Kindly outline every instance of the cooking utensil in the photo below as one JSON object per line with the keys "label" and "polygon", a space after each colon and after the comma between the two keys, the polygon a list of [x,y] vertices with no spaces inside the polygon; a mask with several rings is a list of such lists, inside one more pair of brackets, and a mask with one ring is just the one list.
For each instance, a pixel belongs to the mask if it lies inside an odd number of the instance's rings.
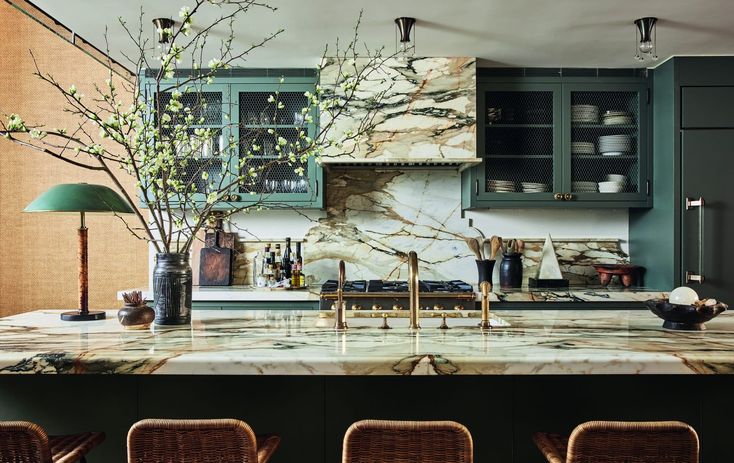
{"label": "cooking utensil", "polygon": [[467,244],[469,248],[474,254],[477,260],[483,260],[481,251],[481,247],[477,238],[464,237],[464,239]]}
{"label": "cooking utensil", "polygon": [[495,260],[498,251],[502,245],[502,238],[495,235],[490,238],[490,254],[489,258],[492,260]]}

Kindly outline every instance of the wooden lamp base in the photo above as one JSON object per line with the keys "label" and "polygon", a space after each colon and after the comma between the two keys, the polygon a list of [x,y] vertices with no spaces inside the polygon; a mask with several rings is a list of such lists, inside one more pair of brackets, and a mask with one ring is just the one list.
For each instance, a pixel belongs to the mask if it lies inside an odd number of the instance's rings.
{"label": "wooden lamp base", "polygon": [[85,321],[102,320],[106,318],[106,313],[103,311],[89,311],[84,313],[80,310],[75,311],[63,312],[61,315],[61,320],[66,321]]}
{"label": "wooden lamp base", "polygon": [[89,311],[88,306],[88,230],[85,224],[85,213],[81,211],[81,224],[78,230],[78,252],[79,274],[79,284],[78,288],[79,296],[79,310],[61,313],[61,320],[66,321],[89,321],[105,319],[106,315],[105,311]]}

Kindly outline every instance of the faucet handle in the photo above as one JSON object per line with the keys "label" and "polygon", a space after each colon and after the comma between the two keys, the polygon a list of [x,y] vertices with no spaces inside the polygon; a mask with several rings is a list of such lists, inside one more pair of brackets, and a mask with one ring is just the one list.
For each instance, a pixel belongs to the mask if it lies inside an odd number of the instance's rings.
{"label": "faucet handle", "polygon": [[343,260],[339,260],[338,271],[338,288],[342,290],[345,284],[346,278],[345,264]]}

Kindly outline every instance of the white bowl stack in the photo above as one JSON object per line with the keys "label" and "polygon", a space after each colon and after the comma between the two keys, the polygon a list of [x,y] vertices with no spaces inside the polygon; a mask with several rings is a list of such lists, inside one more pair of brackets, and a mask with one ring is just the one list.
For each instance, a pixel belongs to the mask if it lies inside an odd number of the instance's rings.
{"label": "white bowl stack", "polygon": [[599,124],[599,107],[594,105],[578,104],[571,106],[571,119],[573,123],[592,123]]}
{"label": "white bowl stack", "polygon": [[608,174],[606,180],[598,183],[599,193],[614,193],[625,192],[627,185],[627,178],[625,175],[617,174]]}
{"label": "white bowl stack", "polygon": [[488,191],[493,192],[516,192],[516,185],[514,181],[506,180],[493,180],[491,179],[487,181]]}
{"label": "white bowl stack", "polygon": [[598,151],[605,156],[617,156],[629,153],[633,148],[633,140],[631,136],[626,134],[621,134],[617,135],[608,135],[600,136],[598,142]]}
{"label": "white bowl stack", "polygon": [[550,191],[550,185],[545,183],[531,182],[521,182],[522,191],[526,193],[535,193],[546,192]]}

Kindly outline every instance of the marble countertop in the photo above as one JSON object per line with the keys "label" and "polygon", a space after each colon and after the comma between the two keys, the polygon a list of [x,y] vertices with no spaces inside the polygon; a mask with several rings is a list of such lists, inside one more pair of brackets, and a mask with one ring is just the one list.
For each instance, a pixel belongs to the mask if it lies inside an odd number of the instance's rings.
{"label": "marble countertop", "polygon": [[[537,289],[521,288],[510,290],[503,290],[497,284],[490,298],[494,302],[642,302],[649,299],[667,298],[666,292],[648,288],[613,286],[604,287],[598,286],[562,288],[558,289]],[[274,302],[291,301],[318,301],[320,286],[303,290],[264,289],[251,286],[234,286],[208,287],[194,286],[192,292],[192,301],[197,302],[255,302],[270,301]],[[122,301],[122,293],[137,290],[142,291],[145,299],[153,300],[153,292],[149,289],[137,288],[117,292],[117,299]],[[477,301],[482,299],[477,291]]]}
{"label": "marble countertop", "polygon": [[[321,318],[316,311],[197,311],[191,326],[140,331],[124,331],[111,311],[104,321],[77,323],[59,321],[59,311],[37,311],[0,319],[0,374],[155,374],[330,375],[495,375],[558,374],[579,375],[604,374],[734,374],[734,316],[725,313],[708,323],[708,332],[674,332],[661,330],[661,321],[649,312],[641,310],[504,310],[495,312],[495,323],[505,325],[483,334],[476,326],[476,318],[449,319],[450,330],[435,329],[438,320],[422,318],[423,329],[417,332],[407,329],[407,319],[391,319],[392,330],[378,330],[378,319],[349,319],[350,330],[336,333],[331,327],[331,320]],[[477,313],[463,312],[461,318]]]}

